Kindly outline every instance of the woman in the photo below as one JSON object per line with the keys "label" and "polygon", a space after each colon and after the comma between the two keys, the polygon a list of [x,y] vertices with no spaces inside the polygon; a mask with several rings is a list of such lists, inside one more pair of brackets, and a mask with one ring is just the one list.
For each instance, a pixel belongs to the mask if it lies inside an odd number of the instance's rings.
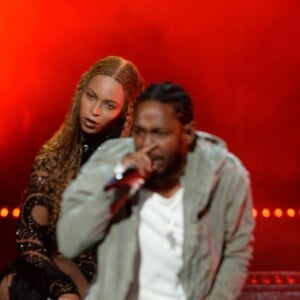
{"label": "woman", "polygon": [[117,56],[109,56],[95,63],[81,78],[74,96],[71,108],[59,130],[41,148],[33,164],[28,187],[25,194],[21,209],[21,213],[16,232],[16,242],[19,254],[14,264],[1,274],[0,299],[19,299],[41,300],[49,299],[68,300],[77,300],[83,297],[95,273],[96,257],[95,249],[90,249],[72,261],[66,259],[57,252],[55,232],[60,205],[61,195],[66,186],[76,175],[80,167],[101,144],[108,139],[118,137],[129,136],[132,122],[132,115],[137,95],[141,92],[143,85],[143,80],[136,66],[129,61]]}

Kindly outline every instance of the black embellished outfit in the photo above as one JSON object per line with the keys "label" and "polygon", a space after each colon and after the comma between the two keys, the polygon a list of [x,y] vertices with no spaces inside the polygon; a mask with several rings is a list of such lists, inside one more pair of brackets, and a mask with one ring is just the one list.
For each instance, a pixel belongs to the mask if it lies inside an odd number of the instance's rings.
{"label": "black embellished outfit", "polygon": [[[48,155],[47,159],[42,160],[37,158],[33,164],[28,188],[22,205],[21,214],[18,222],[16,234],[16,242],[19,255],[13,264],[5,269],[0,275],[0,282],[8,275],[12,273],[13,277],[9,291],[9,299],[14,300],[34,300],[57,299],[60,295],[68,293],[79,293],[77,288],[71,277],[61,270],[56,263],[53,258],[61,256],[57,253],[56,234],[56,223],[52,226],[50,220],[53,213],[54,204],[53,197],[55,192],[55,188],[58,184],[51,175],[51,170],[57,167],[57,154],[53,153]],[[96,271],[96,245],[83,253],[72,261],[80,270],[89,284],[92,281]],[[80,164],[84,163],[103,141],[99,141],[99,137],[93,137],[85,136],[84,138],[82,159]],[[47,222],[42,223],[37,221],[40,214],[46,215]]]}

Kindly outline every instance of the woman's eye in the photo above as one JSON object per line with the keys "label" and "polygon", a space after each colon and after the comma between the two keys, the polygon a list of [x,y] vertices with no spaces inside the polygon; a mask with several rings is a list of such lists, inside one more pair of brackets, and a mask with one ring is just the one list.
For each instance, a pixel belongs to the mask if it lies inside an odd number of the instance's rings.
{"label": "woman's eye", "polygon": [[89,92],[87,92],[87,94],[88,98],[93,99],[95,99],[95,95],[93,93]]}
{"label": "woman's eye", "polygon": [[117,107],[112,103],[106,103],[106,107],[111,110],[113,110]]}

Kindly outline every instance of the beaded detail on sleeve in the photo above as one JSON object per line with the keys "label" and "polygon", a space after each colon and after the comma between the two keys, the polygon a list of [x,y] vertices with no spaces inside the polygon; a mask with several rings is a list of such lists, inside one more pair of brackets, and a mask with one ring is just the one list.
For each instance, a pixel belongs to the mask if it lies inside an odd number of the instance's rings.
{"label": "beaded detail on sleeve", "polygon": [[97,250],[98,244],[96,244],[96,245],[88,249],[76,258],[75,257],[74,261],[78,266],[90,284],[92,282],[96,273],[97,265],[96,267],[97,255]]}
{"label": "beaded detail on sleeve", "polygon": [[53,199],[55,185],[51,176],[51,168],[55,167],[55,160],[43,161],[36,160],[33,166],[28,187],[22,205],[20,218],[17,226],[16,239],[17,249],[19,253],[19,266],[21,266],[21,272],[28,282],[45,294],[55,298],[64,293],[78,293],[76,287],[70,277],[60,270],[51,259],[57,251],[55,233],[55,228],[52,224],[51,220],[55,207],[55,202]]}

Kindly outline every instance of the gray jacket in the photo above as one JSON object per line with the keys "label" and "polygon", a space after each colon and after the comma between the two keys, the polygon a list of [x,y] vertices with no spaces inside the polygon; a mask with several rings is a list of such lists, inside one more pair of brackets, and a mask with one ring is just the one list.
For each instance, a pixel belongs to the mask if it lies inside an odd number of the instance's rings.
{"label": "gray jacket", "polygon": [[[197,132],[198,137],[196,146],[193,152],[189,152],[186,169],[182,179],[185,189],[183,202],[184,206],[184,226],[183,267],[178,275],[181,281],[188,300],[213,299],[236,299],[239,294],[247,276],[249,262],[252,256],[252,235],[254,227],[254,220],[252,214],[252,203],[248,173],[239,160],[228,151],[224,143],[215,137],[203,132]],[[130,201],[130,205],[123,206],[116,217],[111,217],[111,204],[119,199],[122,193],[119,189],[103,192],[103,186],[114,174],[113,169],[124,154],[134,150],[133,139],[128,138],[111,140],[102,145],[82,168],[80,174],[67,188],[64,192],[60,217],[57,228],[59,250],[68,258],[75,257],[86,248],[98,241],[98,272],[97,279],[91,289],[95,300],[105,299],[116,300],[125,300],[133,279],[137,252],[138,202],[138,192]]]}

